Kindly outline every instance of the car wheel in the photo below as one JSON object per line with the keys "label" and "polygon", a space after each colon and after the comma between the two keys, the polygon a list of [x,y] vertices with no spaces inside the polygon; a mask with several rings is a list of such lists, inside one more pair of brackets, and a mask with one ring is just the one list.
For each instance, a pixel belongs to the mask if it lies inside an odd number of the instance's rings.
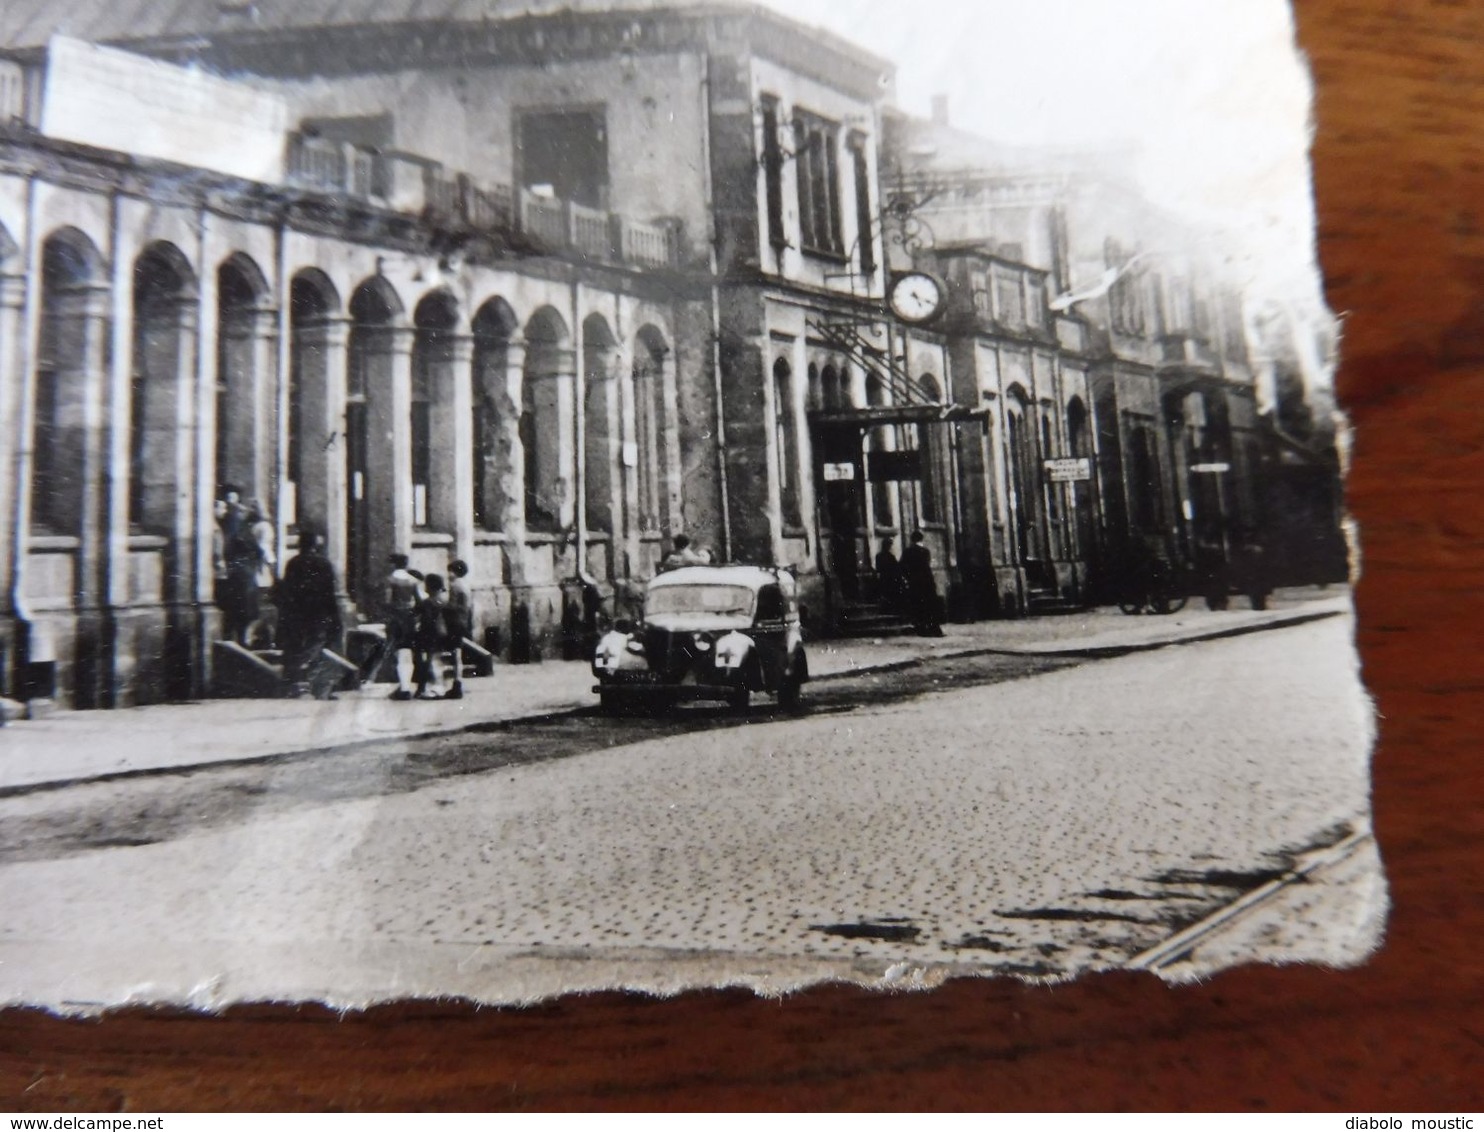
{"label": "car wheel", "polygon": [[623,710],[623,699],[615,692],[604,691],[599,693],[599,709],[602,714],[610,716],[616,716],[621,714]]}
{"label": "car wheel", "polygon": [[744,684],[731,690],[728,697],[728,706],[735,712],[742,712],[747,710],[750,704],[751,696],[750,689]]}

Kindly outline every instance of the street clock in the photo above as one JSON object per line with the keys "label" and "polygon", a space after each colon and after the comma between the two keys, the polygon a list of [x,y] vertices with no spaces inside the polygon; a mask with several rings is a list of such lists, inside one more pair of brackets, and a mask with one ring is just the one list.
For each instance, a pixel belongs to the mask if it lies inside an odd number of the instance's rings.
{"label": "street clock", "polygon": [[894,276],[890,283],[887,298],[889,308],[898,319],[911,325],[922,325],[932,322],[942,314],[946,304],[947,297],[944,285],[937,277],[922,271],[909,271]]}

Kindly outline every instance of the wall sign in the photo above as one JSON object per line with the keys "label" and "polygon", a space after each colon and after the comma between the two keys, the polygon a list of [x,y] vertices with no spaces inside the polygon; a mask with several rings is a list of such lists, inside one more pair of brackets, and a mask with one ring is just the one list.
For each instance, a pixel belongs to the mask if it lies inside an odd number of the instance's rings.
{"label": "wall sign", "polygon": [[1044,461],[1044,465],[1050,482],[1056,483],[1077,482],[1091,480],[1090,458],[1058,458]]}

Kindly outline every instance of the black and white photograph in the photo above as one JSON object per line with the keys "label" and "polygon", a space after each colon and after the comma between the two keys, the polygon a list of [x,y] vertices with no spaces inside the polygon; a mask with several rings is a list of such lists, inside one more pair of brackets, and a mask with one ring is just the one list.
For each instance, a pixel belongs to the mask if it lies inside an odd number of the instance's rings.
{"label": "black and white photograph", "polygon": [[1383,943],[1388,895],[1369,816],[1372,713],[1356,661],[1351,585],[1363,566],[1344,503],[1349,437],[1332,385],[1343,336],[1320,291],[1308,157],[1311,87],[1286,0],[767,0],[9,0],[0,15],[0,1003],[90,1015],[118,1005],[320,1002],[346,1008],[415,997],[516,1005],[587,990],[739,987],[774,996],[826,981],[921,991],[964,976],[1058,981],[1124,969],[1179,983],[1247,963],[1362,964]]}

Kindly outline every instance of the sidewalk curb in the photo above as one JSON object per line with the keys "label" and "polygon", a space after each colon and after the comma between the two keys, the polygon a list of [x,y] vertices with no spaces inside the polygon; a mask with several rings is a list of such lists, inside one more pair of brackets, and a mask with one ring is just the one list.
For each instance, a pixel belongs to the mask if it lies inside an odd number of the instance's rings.
{"label": "sidewalk curb", "polygon": [[[0,787],[0,800],[88,784],[113,782],[142,777],[191,773],[210,768],[235,768],[284,762],[386,742],[417,742],[441,737],[498,732],[514,727],[539,724],[562,719],[591,710],[597,705],[584,703],[564,708],[548,709],[506,718],[478,720],[463,725],[404,732],[378,737],[353,738],[341,742],[234,758],[136,768]],[[932,661],[999,655],[1049,659],[1096,660],[1285,628],[1344,615],[1342,610],[1300,611],[1274,620],[1217,629],[1175,639],[1082,648],[1057,648],[973,646],[850,668],[811,678],[820,681],[907,670]]]}
{"label": "sidewalk curb", "polygon": [[1342,616],[1345,611],[1328,609],[1313,611],[1297,611],[1270,620],[1202,631],[1174,639],[1127,644],[1058,648],[1043,648],[1027,647],[1011,649],[987,649],[979,651],[1031,656],[1056,657],[1061,656],[1094,659],[1111,658],[1159,649],[1248,635],[1274,629],[1286,628]]}

